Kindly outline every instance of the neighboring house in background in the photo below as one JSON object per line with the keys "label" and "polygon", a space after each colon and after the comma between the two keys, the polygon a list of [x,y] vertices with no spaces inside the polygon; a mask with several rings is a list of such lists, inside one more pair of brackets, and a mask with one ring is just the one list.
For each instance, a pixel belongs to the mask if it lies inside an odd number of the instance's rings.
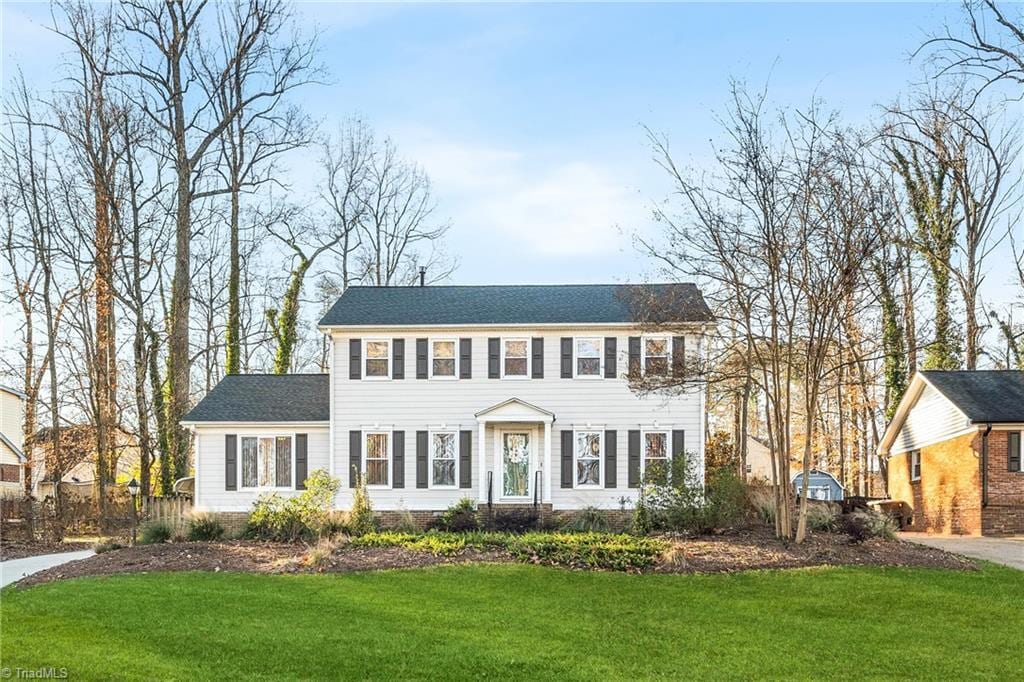
{"label": "neighboring house in background", "polygon": [[[769,448],[763,440],[754,436],[747,435],[747,465],[746,472],[749,481],[754,482],[760,481],[770,484],[772,480],[772,462]],[[790,471],[802,469],[802,460],[798,458],[791,458],[790,463]]]}
{"label": "neighboring house in background", "polygon": [[23,451],[23,429],[26,394],[15,389],[0,385],[0,496],[18,495],[23,492],[24,470],[27,459]]}
{"label": "neighboring house in background", "polygon": [[[594,506],[614,511],[623,497],[635,499],[645,469],[683,452],[693,453],[703,475],[705,393],[696,385],[682,392],[641,394],[631,390],[626,374],[681,372],[682,357],[696,357],[712,316],[695,285],[663,285],[350,287],[323,318],[319,328],[330,336],[330,374],[226,376],[181,422],[195,431],[196,509],[246,513],[261,493],[300,490],[308,472],[323,468],[342,481],[337,508],[349,508],[357,474],[364,476],[374,509],[387,513],[409,510],[421,523],[465,497],[500,508],[536,504],[543,513]],[[644,332],[630,300],[642,291],[673,303],[666,316],[676,335]]]}
{"label": "neighboring house in background", "polygon": [[[60,427],[60,446],[64,472],[60,478],[63,492],[82,497],[92,496],[95,492],[96,468],[96,430],[91,424],[71,424]],[[38,463],[34,475],[34,495],[41,499],[55,495],[55,487],[52,456],[52,432],[48,426],[38,430],[32,439],[34,455]],[[113,433],[113,452],[117,459],[115,475],[118,482],[123,483],[138,475],[140,456],[138,445],[134,435],[116,429]]]}
{"label": "neighboring house in background", "polygon": [[1021,454],[1021,435],[1024,430],[1024,372],[1015,370],[999,371],[922,371],[914,376],[879,445],[879,455],[888,459],[888,488],[890,498],[904,502],[913,510],[912,530],[965,534],[993,534],[1024,533],[1024,471]]}
{"label": "neighboring house in background", "polygon": [[[845,494],[845,489],[835,476],[827,472],[812,468],[808,476],[808,499],[831,501],[843,501]],[[800,471],[793,478],[792,482],[795,494],[798,499],[801,495],[804,477],[804,472]]]}

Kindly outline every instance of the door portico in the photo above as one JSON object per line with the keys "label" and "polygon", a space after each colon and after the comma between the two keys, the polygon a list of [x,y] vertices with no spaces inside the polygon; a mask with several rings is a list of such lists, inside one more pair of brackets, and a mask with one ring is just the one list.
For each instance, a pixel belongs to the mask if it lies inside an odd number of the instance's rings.
{"label": "door portico", "polygon": [[[554,413],[513,397],[476,413],[479,434],[478,463],[480,473],[479,482],[479,502],[484,503],[488,502],[487,450],[485,446],[489,425],[494,439],[493,462],[491,486],[492,500],[527,501],[533,498],[537,471],[541,471],[541,502],[547,504],[551,502],[551,479],[552,475],[551,430],[555,417]],[[528,464],[528,478],[525,496],[503,494],[506,490],[504,477],[507,473],[518,477],[523,472],[517,469],[506,471],[506,464],[511,468],[516,467],[520,457],[526,457]],[[507,490],[521,491],[512,480],[513,486]]]}

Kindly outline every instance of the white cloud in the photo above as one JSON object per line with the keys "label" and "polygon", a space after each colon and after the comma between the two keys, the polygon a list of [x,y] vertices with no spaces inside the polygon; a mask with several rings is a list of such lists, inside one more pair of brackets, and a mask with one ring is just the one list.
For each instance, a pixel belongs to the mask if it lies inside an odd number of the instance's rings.
{"label": "white cloud", "polygon": [[546,162],[527,153],[448,140],[419,129],[396,136],[400,149],[423,166],[434,181],[436,195],[450,214],[458,232],[497,236],[514,239],[519,248],[545,256],[579,255],[586,256],[609,254],[619,251],[626,241],[618,226],[633,225],[647,214],[643,200],[609,167],[588,161],[569,159]]}

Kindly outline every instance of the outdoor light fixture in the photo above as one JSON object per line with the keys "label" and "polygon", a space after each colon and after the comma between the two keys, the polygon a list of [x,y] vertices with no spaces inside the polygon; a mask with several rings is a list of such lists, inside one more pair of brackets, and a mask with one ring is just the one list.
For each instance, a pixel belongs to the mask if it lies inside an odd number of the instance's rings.
{"label": "outdoor light fixture", "polygon": [[134,477],[127,485],[128,491],[133,498],[137,496],[140,488],[139,484]]}

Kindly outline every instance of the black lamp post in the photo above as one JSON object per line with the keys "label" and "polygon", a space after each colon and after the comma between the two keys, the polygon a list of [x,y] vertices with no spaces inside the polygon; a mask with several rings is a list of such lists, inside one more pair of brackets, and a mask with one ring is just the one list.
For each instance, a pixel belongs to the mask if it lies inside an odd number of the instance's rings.
{"label": "black lamp post", "polygon": [[140,487],[136,479],[134,478],[126,485],[131,496],[131,501],[132,513],[131,518],[132,522],[131,529],[131,544],[133,547],[136,543],[137,517],[137,497],[139,493]]}

